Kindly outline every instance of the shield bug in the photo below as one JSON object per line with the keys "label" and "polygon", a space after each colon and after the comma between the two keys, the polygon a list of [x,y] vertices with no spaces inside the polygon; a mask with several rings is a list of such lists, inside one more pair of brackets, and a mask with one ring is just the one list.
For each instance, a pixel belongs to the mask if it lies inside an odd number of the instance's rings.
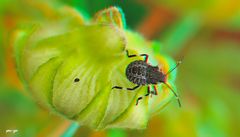
{"label": "shield bug", "polygon": [[[135,57],[138,56],[142,56],[146,58],[143,60],[136,60],[132,62],[127,66],[126,71],[126,76],[128,80],[135,84],[136,84],[136,86],[132,88],[124,88],[120,86],[115,86],[111,88],[114,89],[124,89],[132,91],[140,87],[140,86],[144,86],[147,85],[148,87],[147,94],[144,96],[154,95],[158,95],[157,87],[156,86],[161,83],[165,84],[172,92],[176,98],[180,108],[181,106],[181,105],[179,97],[176,93],[171,87],[171,86],[167,84],[167,75],[169,74],[181,64],[181,61],[178,61],[175,67],[171,69],[165,74],[161,71],[160,71],[158,66],[153,66],[149,64],[148,63],[148,56],[147,54],[133,55],[129,55],[128,49],[127,51],[126,49],[126,53],[129,58]],[[150,91],[150,85],[154,85],[154,91]],[[139,100],[140,100],[144,97],[138,97],[137,102],[136,100],[136,105],[138,105]]]}

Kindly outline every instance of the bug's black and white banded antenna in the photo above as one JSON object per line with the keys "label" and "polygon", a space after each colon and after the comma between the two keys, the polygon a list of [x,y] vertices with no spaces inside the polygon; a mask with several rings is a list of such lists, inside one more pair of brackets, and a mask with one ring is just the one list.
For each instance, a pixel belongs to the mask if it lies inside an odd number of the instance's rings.
{"label": "bug's black and white banded antenna", "polygon": [[182,60],[179,60],[174,68],[170,69],[165,75],[166,76],[169,74],[179,66],[182,62]]}
{"label": "bug's black and white banded antenna", "polygon": [[[181,107],[181,103],[178,95],[172,88],[170,85],[165,82],[164,83],[172,92],[176,98],[178,102],[179,106],[180,107]],[[183,59],[182,59],[178,61],[175,67],[169,70],[165,75],[166,76],[172,72],[174,70],[181,64]]]}
{"label": "bug's black and white banded antenna", "polygon": [[169,84],[165,83],[164,83],[172,92],[176,98],[178,102],[179,106],[180,107],[181,107],[181,103],[178,95],[172,88]]}

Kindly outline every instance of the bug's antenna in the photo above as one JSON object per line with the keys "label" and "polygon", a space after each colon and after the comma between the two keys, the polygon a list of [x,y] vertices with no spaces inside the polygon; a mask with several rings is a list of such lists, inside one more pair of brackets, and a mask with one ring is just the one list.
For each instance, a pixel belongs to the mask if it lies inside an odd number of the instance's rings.
{"label": "bug's antenna", "polygon": [[165,75],[166,76],[169,74],[179,66],[182,62],[182,60],[179,60],[174,68],[170,69]]}
{"label": "bug's antenna", "polygon": [[176,98],[178,102],[179,106],[180,107],[181,107],[181,103],[179,97],[176,93],[171,87],[169,84],[165,83],[164,83],[172,92]]}

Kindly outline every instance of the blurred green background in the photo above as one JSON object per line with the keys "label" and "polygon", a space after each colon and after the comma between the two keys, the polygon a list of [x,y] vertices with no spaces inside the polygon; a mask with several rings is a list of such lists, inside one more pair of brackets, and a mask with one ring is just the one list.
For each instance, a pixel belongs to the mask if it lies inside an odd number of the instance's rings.
{"label": "blurred green background", "polygon": [[[145,0],[66,0],[46,2],[42,1],[37,4],[28,0],[1,0],[0,3],[0,136],[20,136],[25,137],[60,136],[71,123],[37,106],[19,82],[14,65],[12,47],[11,43],[12,39],[11,34],[16,27],[18,22],[23,22],[43,19],[47,16],[51,16],[52,13],[42,12],[47,2],[54,5],[69,5],[82,12],[85,16],[90,18],[98,11],[111,6],[118,6],[122,8],[125,14],[128,29],[138,32],[148,40],[160,42],[162,46],[160,50],[177,60],[184,57],[183,64],[179,67],[176,84],[182,101],[182,108],[177,107],[175,100],[156,116],[152,117],[146,130],[125,130],[115,129],[103,131],[94,131],[86,127],[80,127],[73,136],[88,137],[236,137],[240,136],[240,60],[240,1],[234,0]],[[5,134],[6,129],[16,129],[19,131],[15,134]]]}

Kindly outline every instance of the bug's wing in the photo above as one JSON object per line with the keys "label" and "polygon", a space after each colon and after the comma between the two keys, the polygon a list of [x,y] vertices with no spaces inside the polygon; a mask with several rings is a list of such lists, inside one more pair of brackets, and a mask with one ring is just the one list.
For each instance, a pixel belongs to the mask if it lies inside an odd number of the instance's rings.
{"label": "bug's wing", "polygon": [[112,24],[122,29],[124,29],[126,26],[124,14],[122,11],[122,9],[118,7],[111,7],[100,11],[95,15],[94,20],[97,23],[108,24]]}

